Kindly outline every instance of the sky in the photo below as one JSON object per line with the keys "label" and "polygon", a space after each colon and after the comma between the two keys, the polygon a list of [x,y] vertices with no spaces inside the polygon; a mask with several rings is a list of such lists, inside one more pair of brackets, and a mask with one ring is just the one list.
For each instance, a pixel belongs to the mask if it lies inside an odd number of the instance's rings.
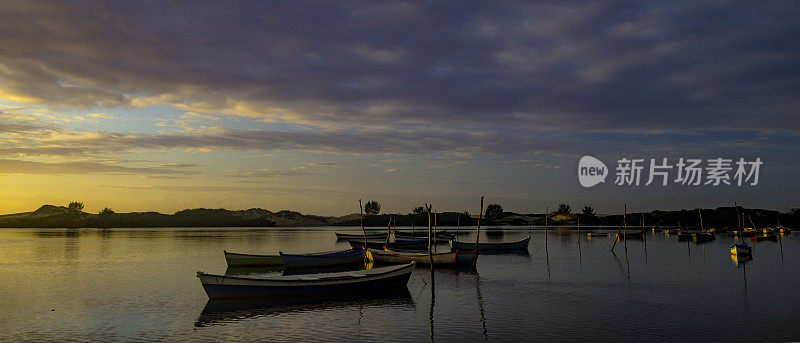
{"label": "sky", "polygon": [[[9,1],[0,15],[0,213],[30,212],[43,204],[64,205],[72,200],[84,202],[89,213],[108,207],[120,212],[155,211],[168,213],[187,208],[208,208],[290,210],[323,215],[358,213],[358,199],[380,201],[384,212],[405,213],[425,202],[439,211],[479,211],[480,195],[512,212],[532,213],[567,202],[576,210],[588,204],[602,213],[620,213],[624,203],[633,211],[729,206],[735,201],[745,206],[786,210],[800,206],[800,164],[797,150],[800,140],[800,3],[793,1],[743,2],[586,1],[408,2],[395,1],[147,2],[83,1],[73,2]],[[615,170],[621,158],[677,162],[680,158],[748,160],[763,160],[757,185],[683,185],[670,179],[669,185],[615,185]],[[610,168],[607,181],[589,189],[578,184],[578,162],[585,154],[599,158]]]}

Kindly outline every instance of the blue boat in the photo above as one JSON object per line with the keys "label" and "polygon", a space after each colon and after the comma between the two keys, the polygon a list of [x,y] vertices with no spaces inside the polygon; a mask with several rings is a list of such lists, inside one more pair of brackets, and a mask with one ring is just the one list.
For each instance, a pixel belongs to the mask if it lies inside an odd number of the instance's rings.
{"label": "blue boat", "polygon": [[402,265],[354,271],[316,274],[308,274],[262,278],[255,278],[215,275],[198,272],[197,276],[209,298],[262,297],[274,297],[342,294],[377,290],[398,289],[406,288],[409,277],[414,268],[414,263]]}
{"label": "blue boat", "polygon": [[313,253],[307,254],[286,254],[279,252],[282,261],[285,268],[299,268],[318,267],[353,264],[363,262],[365,257],[366,249],[356,250],[349,249],[340,251]]}

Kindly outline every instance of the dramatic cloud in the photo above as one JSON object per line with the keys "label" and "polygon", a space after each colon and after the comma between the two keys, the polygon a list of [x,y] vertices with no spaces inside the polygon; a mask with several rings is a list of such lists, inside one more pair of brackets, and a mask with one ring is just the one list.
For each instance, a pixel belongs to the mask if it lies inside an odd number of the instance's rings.
{"label": "dramatic cloud", "polygon": [[530,129],[574,129],[590,131],[751,129],[800,133],[798,120],[800,79],[798,43],[800,6],[797,2],[701,2],[679,3],[651,1],[566,2],[556,1],[481,3],[343,1],[325,4],[301,1],[226,4],[197,1],[182,3],[66,2],[15,2],[5,4],[0,16],[0,97],[72,107],[170,105],[193,112],[244,116],[273,121],[336,127],[358,125],[363,127],[413,125],[449,127],[465,132],[491,126],[516,125]]}

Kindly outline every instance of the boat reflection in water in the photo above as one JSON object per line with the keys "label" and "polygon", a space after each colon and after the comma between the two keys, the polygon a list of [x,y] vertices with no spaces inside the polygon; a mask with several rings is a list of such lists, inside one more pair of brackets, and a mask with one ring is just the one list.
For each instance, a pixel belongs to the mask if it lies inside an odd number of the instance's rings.
{"label": "boat reflection in water", "polygon": [[732,254],[730,255],[731,259],[736,266],[741,265],[753,260],[753,258],[751,254],[744,255]]}
{"label": "boat reflection in water", "polygon": [[324,296],[299,296],[276,298],[259,298],[209,299],[195,323],[195,327],[230,324],[241,320],[283,313],[335,310],[341,310],[351,308],[378,307],[390,307],[410,309],[414,310],[414,303],[408,289],[395,289],[390,291],[376,291],[357,294],[352,294]]}

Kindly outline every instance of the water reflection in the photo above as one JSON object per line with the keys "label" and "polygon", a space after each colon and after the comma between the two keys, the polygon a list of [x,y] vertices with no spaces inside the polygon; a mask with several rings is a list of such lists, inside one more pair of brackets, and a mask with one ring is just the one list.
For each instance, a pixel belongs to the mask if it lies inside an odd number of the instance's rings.
{"label": "water reflection", "polygon": [[335,310],[339,310],[351,308],[376,307],[384,308],[389,307],[413,309],[414,303],[409,291],[405,289],[400,291],[386,292],[377,292],[345,295],[327,296],[313,296],[291,297],[256,299],[209,299],[195,323],[195,327],[203,327],[213,325],[224,325],[246,319],[284,313]]}

